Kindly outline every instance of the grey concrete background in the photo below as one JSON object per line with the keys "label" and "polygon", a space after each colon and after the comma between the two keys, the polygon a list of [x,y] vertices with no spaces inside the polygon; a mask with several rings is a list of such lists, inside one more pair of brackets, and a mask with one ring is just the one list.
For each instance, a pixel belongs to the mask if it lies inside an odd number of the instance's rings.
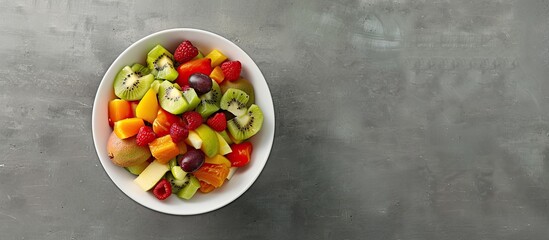
{"label": "grey concrete background", "polygon": [[[547,239],[549,232],[549,98],[546,93],[549,89],[549,2],[508,0],[458,1],[243,1],[165,1],[145,2],[100,0],[86,1],[25,1],[1,1],[0,16],[0,239],[427,239]],[[277,117],[275,142],[269,161],[261,176],[248,192],[228,206],[211,213],[189,217],[170,216],[149,210],[135,203],[114,186],[101,167],[93,146],[90,120],[95,91],[109,64],[131,43],[153,32],[174,27],[190,27],[213,31],[235,42],[251,55],[262,70],[272,91]]]}

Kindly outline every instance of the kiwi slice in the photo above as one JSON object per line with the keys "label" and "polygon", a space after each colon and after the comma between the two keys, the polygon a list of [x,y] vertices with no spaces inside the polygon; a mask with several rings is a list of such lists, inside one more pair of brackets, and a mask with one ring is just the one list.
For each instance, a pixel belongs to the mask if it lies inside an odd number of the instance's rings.
{"label": "kiwi slice", "polygon": [[138,63],[136,63],[132,65],[131,68],[138,76],[144,76],[150,73],[152,71],[149,68],[142,65]]}
{"label": "kiwi slice", "polygon": [[201,103],[197,106],[196,111],[201,114],[201,116],[205,119],[206,119],[212,114],[216,112],[220,109],[219,106],[220,106],[221,94],[220,88],[216,81],[212,80],[212,90],[200,96]]}
{"label": "kiwi slice", "polygon": [[156,45],[147,55],[147,62],[148,66],[151,70],[151,72],[156,78],[168,80],[173,81],[178,77],[178,73],[174,66],[173,59],[173,55],[163,47],[160,45]]}
{"label": "kiwi slice", "polygon": [[238,117],[243,115],[246,113],[247,109],[246,103],[248,102],[249,98],[249,97],[244,91],[237,89],[233,88],[229,88],[223,95],[220,102],[220,108],[224,110],[226,110]]}
{"label": "kiwi slice", "polygon": [[157,79],[153,81],[150,87],[152,89],[157,93],[158,93],[159,89],[159,88],[161,84],[164,80]]}
{"label": "kiwi slice", "polygon": [[182,92],[183,95],[189,104],[189,109],[192,110],[194,109],[200,104],[201,100],[198,96],[196,92],[193,88],[188,88]]}
{"label": "kiwi slice", "polygon": [[169,181],[172,188],[172,194],[176,194],[189,183],[190,179],[189,176],[184,176],[186,177],[182,180],[177,180],[170,171],[168,171],[165,176],[166,180],[168,180]]}
{"label": "kiwi slice", "polygon": [[178,191],[177,196],[180,198],[187,199],[187,200],[191,199],[200,187],[200,183],[198,179],[194,176],[190,176],[189,182],[180,190]]}
{"label": "kiwi slice", "polygon": [[120,98],[125,100],[132,101],[139,100],[145,95],[154,79],[153,75],[149,74],[144,76],[140,76],[133,71],[129,66],[125,66],[116,76],[113,84],[114,86],[115,95]]}
{"label": "kiwi slice", "polygon": [[181,114],[187,110],[189,105],[183,96],[181,91],[174,87],[172,83],[168,81],[165,81],[160,84],[158,94],[158,98],[160,106],[165,110],[175,115]]}
{"label": "kiwi slice", "polygon": [[230,133],[234,138],[234,139],[239,141],[247,139],[255,135],[261,129],[263,122],[263,114],[260,108],[256,105],[252,104],[245,114],[227,121],[227,127]]}
{"label": "kiwi slice", "polygon": [[239,78],[238,80],[234,81],[224,81],[221,85],[221,92],[224,93],[229,89],[231,88],[235,88],[243,91],[247,93],[249,97],[249,99],[246,105],[246,107],[250,107],[251,105],[255,103],[255,94],[253,86],[248,80],[243,78]]}

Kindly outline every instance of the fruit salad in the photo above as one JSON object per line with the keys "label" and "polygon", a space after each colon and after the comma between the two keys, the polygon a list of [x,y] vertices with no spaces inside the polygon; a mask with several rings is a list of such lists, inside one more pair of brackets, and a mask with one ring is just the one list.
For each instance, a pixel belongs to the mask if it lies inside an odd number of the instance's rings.
{"label": "fruit salad", "polygon": [[114,165],[126,168],[131,174],[136,175],[134,182],[144,191],[148,191],[161,201],[173,195],[186,200],[190,199],[198,192],[206,194],[226,185],[237,169],[246,166],[250,162],[253,146],[249,140],[260,131],[263,123],[263,112],[255,103],[254,89],[251,83],[241,76],[242,65],[238,60],[229,58],[223,54],[222,50],[216,49],[205,55],[189,41],[183,41],[173,53],[159,44],[151,49],[146,56],[146,64],[135,63],[122,68],[114,79],[113,90],[116,97],[108,103],[108,122],[113,130],[107,142],[108,155]]}

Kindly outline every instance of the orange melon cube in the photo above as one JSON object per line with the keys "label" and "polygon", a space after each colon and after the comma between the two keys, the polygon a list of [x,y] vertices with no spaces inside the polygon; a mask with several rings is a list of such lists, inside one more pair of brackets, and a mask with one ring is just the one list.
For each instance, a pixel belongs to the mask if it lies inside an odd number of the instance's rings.
{"label": "orange melon cube", "polygon": [[114,132],[117,136],[118,138],[123,139],[124,139],[135,136],[139,131],[140,128],[145,125],[143,120],[139,118],[129,118],[121,120],[120,120],[114,123]]}
{"label": "orange melon cube", "polygon": [[132,116],[132,112],[130,104],[128,101],[120,99],[114,99],[109,102],[108,106],[108,110],[109,124],[113,127],[115,122],[116,122],[123,119],[129,118]]}
{"label": "orange melon cube", "polygon": [[140,118],[150,123],[153,123],[157,116],[158,111],[159,107],[157,96],[155,91],[151,88],[147,92],[144,96],[140,101],[136,108],[136,117]]}
{"label": "orange melon cube", "polygon": [[173,142],[170,135],[165,135],[165,136],[155,139],[153,142],[149,143],[149,148],[153,157],[157,159],[159,163],[163,163],[163,164],[167,163],[172,159],[176,157],[180,152],[180,149],[178,145]]}
{"label": "orange melon cube", "polygon": [[218,66],[216,66],[212,71],[210,74],[210,78],[214,79],[218,84],[222,83],[225,77],[220,67]]}

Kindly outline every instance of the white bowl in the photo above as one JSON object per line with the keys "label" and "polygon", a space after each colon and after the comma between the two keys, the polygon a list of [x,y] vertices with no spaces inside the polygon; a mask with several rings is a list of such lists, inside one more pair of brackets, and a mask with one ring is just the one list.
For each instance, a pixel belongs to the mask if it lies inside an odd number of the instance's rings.
{"label": "white bowl", "polygon": [[[267,83],[259,68],[245,52],[232,42],[216,34],[202,30],[183,28],[160,31],[143,38],[130,46],[114,61],[105,74],[98,88],[93,108],[92,121],[92,129],[95,147],[101,163],[107,173],[118,188],[133,200],[146,207],[160,212],[177,215],[191,215],[205,213],[223,207],[241,196],[254,182],[259,176],[267,161],[273,143],[275,120],[272,98]],[[108,102],[115,97],[113,91],[113,81],[118,71],[125,66],[138,62],[144,65],[148,51],[158,44],[163,46],[173,53],[178,44],[185,40],[189,40],[200,50],[205,54],[215,48],[223,52],[229,59],[238,60],[242,63],[242,76],[250,81],[254,87],[257,105],[262,109],[264,116],[264,121],[261,131],[251,139],[253,150],[251,162],[247,166],[237,170],[234,176],[220,188],[206,194],[198,193],[190,200],[183,200],[174,195],[163,201],[156,199],[151,192],[144,192],[133,181],[135,177],[123,168],[114,165],[108,157],[106,147],[107,140],[112,131],[108,123]]]}

